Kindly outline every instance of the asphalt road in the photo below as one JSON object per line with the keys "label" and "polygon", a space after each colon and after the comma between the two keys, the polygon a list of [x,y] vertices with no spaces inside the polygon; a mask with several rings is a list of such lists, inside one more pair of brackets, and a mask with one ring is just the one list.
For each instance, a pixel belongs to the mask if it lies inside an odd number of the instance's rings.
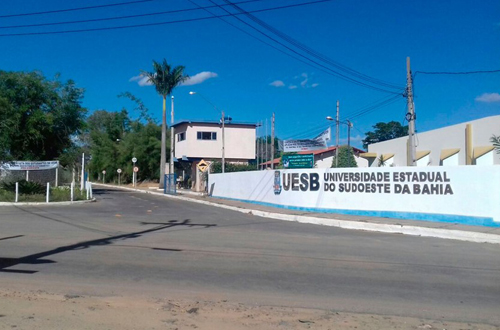
{"label": "asphalt road", "polygon": [[262,218],[218,208],[145,194],[114,190],[95,190],[98,202],[68,206],[0,206],[0,284],[7,287],[49,291],[66,294],[172,296],[205,299],[225,299],[245,303],[328,309],[343,311],[417,317],[464,322],[477,322],[500,325],[500,247],[496,245],[348,230]]}

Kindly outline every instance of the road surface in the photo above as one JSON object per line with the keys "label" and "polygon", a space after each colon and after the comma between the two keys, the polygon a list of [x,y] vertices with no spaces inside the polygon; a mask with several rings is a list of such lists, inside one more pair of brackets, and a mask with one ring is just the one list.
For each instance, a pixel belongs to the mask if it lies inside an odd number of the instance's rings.
{"label": "road surface", "polygon": [[461,242],[457,241],[358,231],[267,219],[223,209],[146,194],[108,189],[95,190],[98,202],[68,206],[18,206],[0,207],[0,281],[3,287],[49,291],[62,294],[169,296],[215,299],[221,297],[245,304],[281,306],[398,316],[500,325],[500,249],[498,245]]}

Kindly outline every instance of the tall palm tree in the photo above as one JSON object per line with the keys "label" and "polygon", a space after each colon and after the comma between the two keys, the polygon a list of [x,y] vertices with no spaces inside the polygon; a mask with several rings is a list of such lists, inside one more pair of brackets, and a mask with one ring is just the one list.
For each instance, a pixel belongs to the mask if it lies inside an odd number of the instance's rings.
{"label": "tall palm tree", "polygon": [[[163,97],[163,109],[162,126],[161,149],[160,174],[160,188],[164,188],[164,179],[166,159],[166,98],[172,93],[173,89],[188,78],[184,73],[185,66],[177,66],[173,69],[167,62],[165,58],[161,64],[153,60],[153,72],[142,71],[142,75],[148,78],[148,82],[154,85],[158,94]],[[169,138],[173,139],[174,135]]]}

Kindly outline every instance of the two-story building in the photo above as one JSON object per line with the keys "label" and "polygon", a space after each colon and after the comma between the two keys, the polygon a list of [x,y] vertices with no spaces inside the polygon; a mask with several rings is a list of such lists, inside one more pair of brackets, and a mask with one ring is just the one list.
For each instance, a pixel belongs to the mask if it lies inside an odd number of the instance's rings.
{"label": "two-story building", "polygon": [[224,157],[226,163],[233,163],[248,164],[248,162],[255,159],[256,151],[256,124],[229,122],[224,122],[224,130],[220,122],[202,121],[182,121],[173,125],[175,134],[174,151],[174,156],[179,164],[188,165],[191,170],[190,173],[184,173],[184,176],[189,176],[192,182],[191,187],[198,192],[204,189],[201,178],[201,174],[197,167],[198,163],[202,160],[208,163],[214,160],[221,161],[224,147]]}

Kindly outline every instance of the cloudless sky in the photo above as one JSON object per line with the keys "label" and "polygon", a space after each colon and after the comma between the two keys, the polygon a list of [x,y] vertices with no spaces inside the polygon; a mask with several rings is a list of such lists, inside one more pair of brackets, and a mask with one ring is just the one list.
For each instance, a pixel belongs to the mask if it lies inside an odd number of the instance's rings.
{"label": "cloudless sky", "polygon": [[[128,91],[142,99],[159,123],[161,116],[161,98],[152,86],[140,86],[136,78],[142,70],[152,70],[152,60],[162,61],[164,57],[173,66],[184,65],[193,85],[177,87],[174,91],[176,121],[187,119],[217,120],[220,114],[199,95],[189,95],[189,90],[200,93],[238,122],[255,122],[268,120],[270,135],[270,116],[276,112],[276,135],[281,138],[312,138],[328,125],[325,116],[335,116],[336,100],[340,100],[340,120],[350,119],[354,126],[351,134],[354,146],[360,146],[360,141],[376,122],[393,120],[405,124],[406,100],[402,95],[406,82],[406,57],[410,56],[412,71],[453,72],[500,69],[500,0],[442,0],[330,1],[269,11],[253,13],[255,17],[334,61],[368,76],[399,86],[401,90],[390,89],[393,94],[362,87],[328,74],[329,70],[314,64],[310,66],[282,53],[294,54],[265,36],[277,37],[245,16],[237,16],[257,29],[252,29],[234,17],[224,17],[234,27],[217,18],[141,27],[76,33],[13,35],[17,34],[102,28],[188,20],[212,16],[202,10],[107,21],[32,27],[6,28],[13,26],[105,18],[213,6],[210,0],[154,0],[125,5],[39,15],[17,16],[11,15],[129,2],[133,0],[72,1],[54,0],[20,0],[2,3],[0,13],[0,71],[41,71],[48,79],[60,72],[62,80],[71,79],[86,90],[83,105],[91,111],[99,109],[118,111],[125,107],[133,114],[133,103],[116,95]],[[414,81],[417,130],[421,132],[482,117],[500,114],[500,73],[459,75],[428,75],[417,73]],[[314,0],[262,0],[239,4],[248,11],[306,3]],[[391,103],[360,114],[360,110],[395,96]],[[299,52],[306,63],[312,57],[287,43],[289,47]],[[342,125],[341,143],[346,143],[346,126]],[[217,16],[225,13],[219,7],[211,10]],[[255,39],[263,40],[284,52],[279,51]],[[218,5],[226,4],[225,0],[213,0]],[[314,60],[326,67],[337,70],[328,64]],[[225,7],[234,14],[235,8]],[[234,26],[252,35],[245,34]]]}

